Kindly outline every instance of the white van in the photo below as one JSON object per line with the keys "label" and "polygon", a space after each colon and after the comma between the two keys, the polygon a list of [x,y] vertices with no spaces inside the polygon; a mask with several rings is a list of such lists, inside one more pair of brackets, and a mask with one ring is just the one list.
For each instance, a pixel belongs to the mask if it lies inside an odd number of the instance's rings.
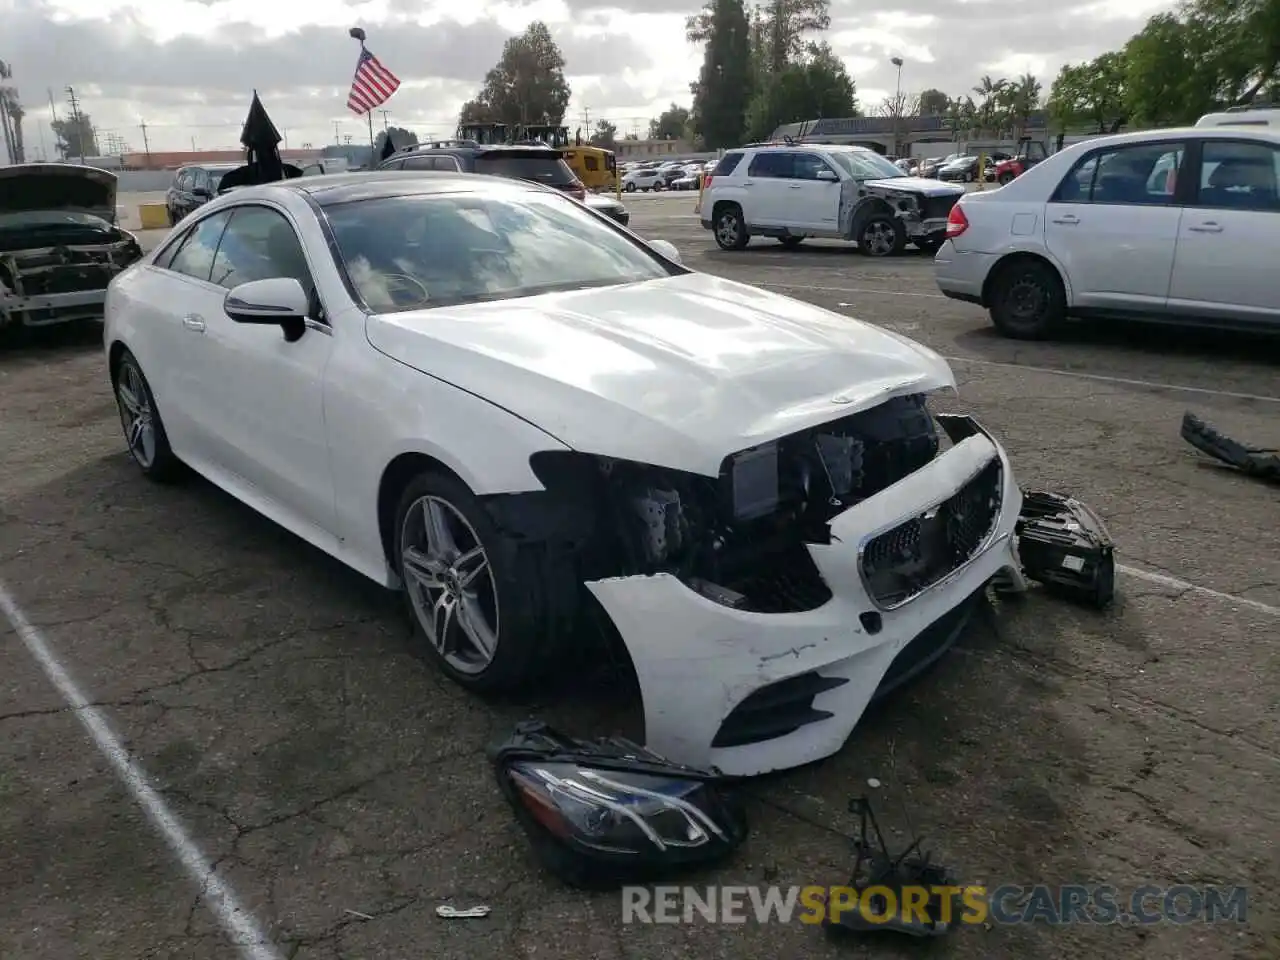
{"label": "white van", "polygon": [[1196,123],[1196,127],[1243,126],[1280,127],[1280,105],[1254,107],[1250,106],[1232,108],[1226,111],[1203,115]]}

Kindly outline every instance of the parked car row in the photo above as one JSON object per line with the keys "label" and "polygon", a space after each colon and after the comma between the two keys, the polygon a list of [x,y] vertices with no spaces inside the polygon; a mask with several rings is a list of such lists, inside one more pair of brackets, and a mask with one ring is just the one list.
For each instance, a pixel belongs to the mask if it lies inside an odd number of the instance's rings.
{"label": "parked car row", "polygon": [[622,168],[622,188],[625,192],[673,190],[697,190],[702,176],[715,162],[660,162],[650,161],[636,164],[624,164]]}

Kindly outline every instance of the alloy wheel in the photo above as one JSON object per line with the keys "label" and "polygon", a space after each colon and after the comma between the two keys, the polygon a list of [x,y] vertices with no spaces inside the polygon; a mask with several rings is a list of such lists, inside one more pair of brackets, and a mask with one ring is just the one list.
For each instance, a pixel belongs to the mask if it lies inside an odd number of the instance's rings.
{"label": "alloy wheel", "polygon": [[863,233],[863,240],[868,252],[875,256],[887,256],[893,251],[896,241],[895,231],[889,223],[882,221],[875,221],[866,227]]}
{"label": "alloy wheel", "polygon": [[738,224],[736,215],[732,213],[725,213],[720,217],[716,227],[716,235],[721,244],[725,246],[732,246],[738,241]]}
{"label": "alloy wheel", "polygon": [[474,528],[454,505],[439,496],[425,495],[413,503],[407,511],[400,535],[401,568],[415,617],[432,646],[449,665],[463,674],[479,674],[489,666],[498,650],[499,624],[497,589],[487,554]]}
{"label": "alloy wheel", "polygon": [[116,392],[119,412],[127,443],[131,454],[140,466],[145,469],[151,467],[155,460],[157,450],[155,420],[149,393],[140,372],[133,362],[127,361],[122,365],[117,377]]}

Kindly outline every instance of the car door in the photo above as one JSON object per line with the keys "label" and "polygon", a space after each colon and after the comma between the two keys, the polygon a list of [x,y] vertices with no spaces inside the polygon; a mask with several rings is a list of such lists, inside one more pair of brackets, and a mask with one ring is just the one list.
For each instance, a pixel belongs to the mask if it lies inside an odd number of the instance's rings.
{"label": "car door", "polygon": [[752,157],[741,185],[745,190],[742,204],[747,227],[768,228],[785,228],[787,221],[787,201],[791,192],[788,188],[792,163],[792,153],[771,150],[758,152]]}
{"label": "car door", "polygon": [[827,160],[815,153],[795,153],[791,166],[791,176],[787,186],[788,199],[786,212],[788,228],[795,232],[834,233],[838,231],[841,190],[839,174]]}
{"label": "car door", "polygon": [[1280,323],[1280,287],[1272,276],[1280,237],[1280,150],[1264,142],[1225,139],[1202,141],[1198,178],[1180,223],[1168,307],[1174,312],[1250,325]]}
{"label": "car door", "polygon": [[282,209],[262,203],[248,203],[236,206],[214,257],[210,279],[223,298],[233,288],[249,281],[281,277],[295,277],[314,299],[313,313],[302,336],[290,343],[279,326],[234,323],[219,304],[207,319],[207,341],[217,390],[207,397],[214,409],[220,437],[221,467],[248,484],[293,518],[331,534],[334,529],[334,505],[328,443],[323,408],[323,377],[333,349],[332,332],[316,296],[313,273],[293,222]]}
{"label": "car door", "polygon": [[1167,301],[1182,210],[1177,197],[1166,190],[1167,177],[1154,175],[1158,166],[1180,170],[1186,157],[1184,141],[1157,141],[1098,150],[1083,157],[1057,187],[1045,209],[1044,232],[1046,247],[1066,271],[1075,308],[1152,311],[1162,311]]}
{"label": "car door", "polygon": [[147,266],[146,296],[129,305],[141,332],[139,348],[135,350],[152,385],[174,450],[198,469],[217,445],[217,428],[206,398],[217,390],[205,337],[208,316],[221,309],[222,290],[209,282],[209,275],[223,231],[230,218],[229,211],[219,211],[192,224]]}

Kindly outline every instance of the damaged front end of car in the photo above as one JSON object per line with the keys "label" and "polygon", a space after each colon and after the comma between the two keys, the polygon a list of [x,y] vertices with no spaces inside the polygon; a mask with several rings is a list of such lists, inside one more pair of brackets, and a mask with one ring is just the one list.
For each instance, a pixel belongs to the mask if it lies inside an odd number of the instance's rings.
{"label": "damaged front end of car", "polygon": [[116,225],[115,178],[110,172],[87,167],[59,164],[31,164],[0,168],[0,328],[10,325],[41,326],[102,317],[106,290],[112,279],[144,256],[135,236]]}
{"label": "damaged front end of car", "polygon": [[924,393],[910,393],[727,456],[714,477],[576,452],[536,453],[530,463],[546,491],[491,502],[499,527],[555,542],[617,629],[634,665],[643,700],[647,747],[673,760],[744,776],[797,766],[838,751],[871,701],[927,665],[956,641],[993,577],[1025,588],[1013,536],[1022,498],[1002,449],[971,417],[934,415]]}
{"label": "damaged front end of car", "polygon": [[941,242],[945,237],[947,222],[952,208],[964,193],[962,189],[931,183],[925,187],[904,177],[905,184],[899,182],[899,178],[850,184],[850,195],[844,199],[841,221],[846,237],[856,239],[866,218],[878,214],[890,214],[901,224],[905,238],[909,240],[934,240]]}

